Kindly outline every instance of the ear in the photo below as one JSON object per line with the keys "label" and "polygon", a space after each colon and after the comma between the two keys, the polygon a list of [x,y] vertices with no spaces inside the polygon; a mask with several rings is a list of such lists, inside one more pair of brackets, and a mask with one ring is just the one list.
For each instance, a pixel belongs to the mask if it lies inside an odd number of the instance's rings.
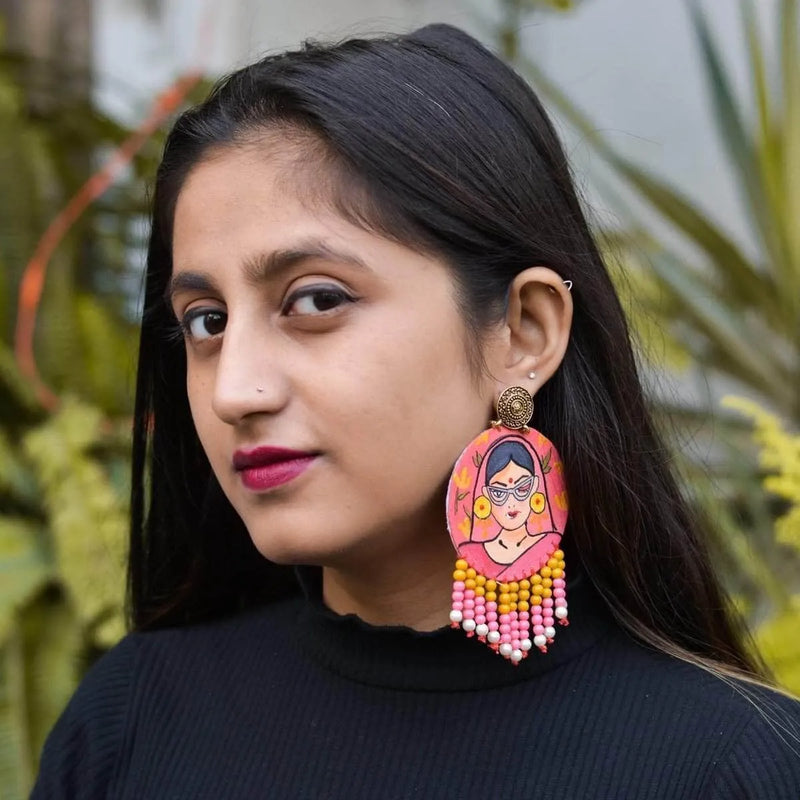
{"label": "ear", "polygon": [[[498,392],[510,386],[522,385],[533,394],[553,375],[563,360],[570,334],[573,311],[573,305],[569,287],[555,271],[546,267],[531,267],[518,274],[510,286],[507,313],[503,333],[498,342],[499,352],[495,351],[493,374],[498,383]],[[528,377],[535,372],[535,378]]]}
{"label": "ear", "polygon": [[531,494],[532,494],[538,491],[539,482],[539,478],[538,475],[534,475],[532,486]]}

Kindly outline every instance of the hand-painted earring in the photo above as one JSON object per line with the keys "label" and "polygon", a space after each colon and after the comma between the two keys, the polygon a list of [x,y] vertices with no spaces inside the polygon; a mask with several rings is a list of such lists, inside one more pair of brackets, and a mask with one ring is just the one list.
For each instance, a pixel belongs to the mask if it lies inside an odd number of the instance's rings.
{"label": "hand-painted earring", "polygon": [[475,636],[515,664],[520,662],[534,645],[544,652],[555,637],[555,624],[568,625],[564,554],[559,545],[566,523],[568,506],[562,463],[554,445],[539,432],[527,427],[533,415],[533,399],[525,388],[517,386],[506,389],[497,400],[497,420],[465,448],[454,468],[447,492],[447,517],[450,536],[458,555],[453,576],[451,623],[454,628],[462,627],[469,637]]}

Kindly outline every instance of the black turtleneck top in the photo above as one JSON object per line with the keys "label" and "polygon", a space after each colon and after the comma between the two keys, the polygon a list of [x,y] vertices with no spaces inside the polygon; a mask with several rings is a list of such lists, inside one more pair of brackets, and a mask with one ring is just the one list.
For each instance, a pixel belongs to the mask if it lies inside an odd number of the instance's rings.
{"label": "black turtleneck top", "polygon": [[33,798],[207,799],[245,798],[383,800],[450,798],[622,799],[669,798],[796,800],[800,797],[800,705],[775,693],[724,681],[700,669],[637,644],[615,624],[587,581],[579,578],[568,584],[571,626],[560,630],[546,655],[535,650],[516,667],[479,642],[450,627],[423,634],[404,627],[372,627],[354,616],[339,616],[323,606],[318,572],[307,568],[300,573],[305,593],[221,622],[128,636],[93,667],[47,740]]}

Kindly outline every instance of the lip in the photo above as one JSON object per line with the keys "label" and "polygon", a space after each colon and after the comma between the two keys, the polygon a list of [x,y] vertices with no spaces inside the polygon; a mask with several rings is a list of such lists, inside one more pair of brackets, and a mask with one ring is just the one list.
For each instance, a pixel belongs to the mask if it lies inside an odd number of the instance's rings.
{"label": "lip", "polygon": [[289,482],[305,472],[313,463],[320,454],[310,451],[302,451],[277,447],[258,447],[238,450],[233,454],[233,468],[241,477],[242,482],[246,488],[256,491],[263,491]]}
{"label": "lip", "polygon": [[513,519],[517,517],[518,516],[520,512],[518,511],[509,511],[507,515],[511,518]]}

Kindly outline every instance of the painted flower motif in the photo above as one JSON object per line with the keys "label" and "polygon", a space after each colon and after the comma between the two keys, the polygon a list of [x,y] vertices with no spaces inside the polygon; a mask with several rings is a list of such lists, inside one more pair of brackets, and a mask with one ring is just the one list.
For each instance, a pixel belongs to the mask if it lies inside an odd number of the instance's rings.
{"label": "painted flower motif", "polygon": [[487,519],[490,516],[492,507],[490,501],[485,497],[481,495],[475,501],[473,509],[474,516],[481,520]]}
{"label": "painted flower motif", "polygon": [[530,506],[534,513],[541,514],[545,508],[546,502],[544,494],[540,492],[536,492],[532,494],[530,501]]}
{"label": "painted flower motif", "polygon": [[568,509],[568,505],[567,494],[565,490],[555,496],[555,501],[556,505],[560,510],[565,511]]}
{"label": "painted flower motif", "polygon": [[470,478],[468,470],[465,466],[461,471],[454,475],[453,473],[452,480],[458,489],[466,489],[470,484]]}

